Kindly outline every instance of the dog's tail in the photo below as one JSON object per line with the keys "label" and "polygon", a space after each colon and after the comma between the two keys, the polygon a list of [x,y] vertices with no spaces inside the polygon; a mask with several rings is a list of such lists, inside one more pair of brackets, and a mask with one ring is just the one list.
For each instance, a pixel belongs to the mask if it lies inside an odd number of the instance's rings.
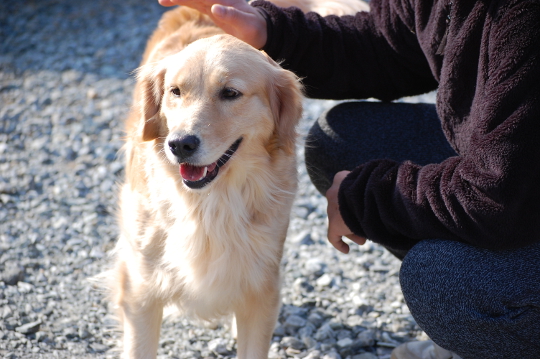
{"label": "dog's tail", "polygon": [[359,12],[371,10],[367,2],[360,0],[268,0],[271,2],[281,7],[289,7],[294,6],[299,8],[306,13],[311,11],[320,14],[321,16],[334,15],[340,16],[347,15],[353,15]]}

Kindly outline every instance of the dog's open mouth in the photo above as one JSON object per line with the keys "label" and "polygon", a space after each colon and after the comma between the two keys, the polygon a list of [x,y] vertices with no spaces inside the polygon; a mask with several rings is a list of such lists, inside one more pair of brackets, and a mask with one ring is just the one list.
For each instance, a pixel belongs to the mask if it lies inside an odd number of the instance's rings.
{"label": "dog's open mouth", "polygon": [[215,162],[206,166],[196,166],[191,164],[185,163],[180,164],[180,174],[182,177],[185,185],[192,189],[198,189],[202,188],[211,182],[217,177],[219,170],[232,156],[237,150],[243,138],[240,138],[235,141],[227,151]]}

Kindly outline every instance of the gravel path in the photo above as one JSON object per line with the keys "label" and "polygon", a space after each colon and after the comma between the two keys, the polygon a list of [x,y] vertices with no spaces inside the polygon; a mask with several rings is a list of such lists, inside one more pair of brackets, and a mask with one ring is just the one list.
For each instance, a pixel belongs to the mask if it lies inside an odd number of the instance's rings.
{"label": "gravel path", "polygon": [[[107,267],[107,253],[112,247],[118,232],[114,217],[117,186],[123,175],[123,162],[117,153],[122,144],[122,122],[129,108],[133,83],[130,73],[138,64],[146,40],[164,10],[154,0],[69,0],[0,1],[0,358],[101,358],[118,357],[113,348],[117,337],[109,306],[88,279]],[[283,305],[271,348],[271,358],[369,359],[388,358],[392,347],[404,341],[423,336],[406,307],[398,283],[399,261],[374,243],[353,247],[349,256],[338,253],[326,242],[326,201],[313,189],[302,162],[299,167],[300,189],[293,211],[283,264]],[[159,353],[161,358],[227,358],[235,356],[235,345],[226,324],[213,328],[172,317],[163,324]],[[301,130],[304,134],[313,120],[333,102],[307,100]],[[432,94],[423,101],[434,101]]]}

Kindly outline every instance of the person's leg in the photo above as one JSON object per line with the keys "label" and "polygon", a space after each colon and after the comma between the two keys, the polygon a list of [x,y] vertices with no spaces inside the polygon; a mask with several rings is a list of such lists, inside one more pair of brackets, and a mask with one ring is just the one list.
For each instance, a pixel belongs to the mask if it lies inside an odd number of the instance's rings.
{"label": "person's leg", "polygon": [[[312,127],[306,139],[305,150],[305,163],[312,182],[323,196],[332,184],[335,173],[344,170],[351,170],[359,165],[375,159],[392,159],[398,161],[409,160],[421,165],[441,162],[447,158],[456,155],[444,136],[434,105],[428,104],[388,103],[355,101],[342,103],[323,113]],[[407,251],[385,247],[393,254],[401,260]]]}
{"label": "person's leg", "polygon": [[359,165],[374,159],[392,159],[398,161],[409,160],[421,165],[440,162],[449,157],[456,155],[444,136],[434,105],[429,104],[388,103],[355,101],[341,103],[322,114],[312,127],[306,139],[305,150],[305,161],[309,175],[316,188],[324,195],[332,183],[334,174],[342,170],[351,170]]}
{"label": "person's leg", "polygon": [[540,357],[540,265],[540,243],[516,250],[492,251],[481,249],[458,242],[442,240],[428,240],[417,243],[409,252],[403,261],[400,273],[400,280],[406,303],[418,324],[430,337],[436,343],[446,349],[456,353],[464,359],[488,358],[493,359],[506,358],[534,359]]}

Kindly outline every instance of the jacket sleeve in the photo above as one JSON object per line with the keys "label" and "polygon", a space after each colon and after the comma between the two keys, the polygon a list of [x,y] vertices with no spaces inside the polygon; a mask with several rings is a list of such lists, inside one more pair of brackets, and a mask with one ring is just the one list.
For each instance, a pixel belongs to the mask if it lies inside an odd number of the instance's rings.
{"label": "jacket sleeve", "polygon": [[359,99],[372,97],[384,100],[391,100],[406,96],[425,93],[435,89],[437,85],[429,66],[416,37],[413,11],[401,1],[371,1],[371,12],[361,12],[354,16],[328,16],[324,18],[313,12],[305,14],[295,7],[282,9],[269,2],[259,0],[252,3],[253,6],[263,9],[267,16],[268,30],[268,41],[263,49],[273,58],[302,78],[308,97],[327,99]]}
{"label": "jacket sleeve", "polygon": [[[461,136],[462,148],[459,155],[441,163],[421,167],[412,163],[398,163],[386,160],[378,160],[362,165],[350,173],[342,183],[338,196],[342,217],[353,232],[397,249],[408,249],[416,242],[423,239],[437,238],[455,240],[490,249],[509,249],[540,242],[540,3],[531,1],[515,1],[513,5],[488,14],[488,25],[482,33],[482,48],[484,52],[479,57],[479,72],[474,84],[476,92],[462,120]],[[450,73],[449,78],[459,79],[460,73]]]}

